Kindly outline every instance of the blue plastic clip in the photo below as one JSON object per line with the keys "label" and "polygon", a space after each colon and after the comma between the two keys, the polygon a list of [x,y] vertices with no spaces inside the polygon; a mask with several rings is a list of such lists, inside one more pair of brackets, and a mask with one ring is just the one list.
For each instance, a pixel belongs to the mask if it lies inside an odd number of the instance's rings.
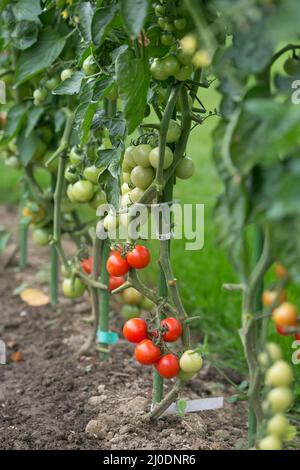
{"label": "blue plastic clip", "polygon": [[102,331],[98,330],[97,333],[97,338],[98,342],[104,344],[109,344],[111,345],[116,344],[119,338],[118,333],[111,331]]}

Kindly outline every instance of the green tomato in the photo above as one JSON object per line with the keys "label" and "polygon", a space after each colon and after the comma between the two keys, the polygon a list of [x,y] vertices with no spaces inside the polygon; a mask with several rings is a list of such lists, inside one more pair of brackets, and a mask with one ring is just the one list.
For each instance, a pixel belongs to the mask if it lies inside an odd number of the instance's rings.
{"label": "green tomato", "polygon": [[47,148],[45,143],[41,140],[39,140],[37,144],[37,146],[32,158],[33,161],[35,162],[39,162],[44,156],[46,152]]}
{"label": "green tomato", "polygon": [[16,144],[15,140],[13,140],[8,143],[8,149],[11,153],[16,154],[18,153],[18,148]]}
{"label": "green tomato", "polygon": [[147,189],[153,181],[155,177],[155,174],[152,168],[144,168],[140,166],[136,166],[132,171],[130,175],[131,181],[133,185],[143,190]]}
{"label": "green tomato", "polygon": [[191,65],[192,63],[192,56],[186,53],[180,48],[179,48],[176,55],[177,55],[177,58],[182,65]]}
{"label": "green tomato", "polygon": [[118,87],[116,83],[115,83],[112,88],[110,92],[108,93],[107,98],[112,101],[116,101],[118,98]]}
{"label": "green tomato", "polygon": [[67,182],[71,183],[75,183],[78,180],[79,174],[76,166],[72,165],[70,165],[66,167],[65,171],[64,176]]}
{"label": "green tomato", "polygon": [[122,175],[123,182],[129,184],[131,181],[131,173],[127,173],[123,172]]}
{"label": "green tomato", "polygon": [[52,129],[48,126],[43,126],[38,129],[38,135],[44,143],[49,144],[50,144],[53,139],[54,135]]}
{"label": "green tomato", "polygon": [[143,297],[142,301],[140,303],[140,308],[144,310],[150,311],[155,307],[155,303],[153,301],[146,297]]}
{"label": "green tomato", "polygon": [[161,29],[164,29],[167,22],[167,18],[163,17],[159,17],[157,21],[158,24]]}
{"label": "green tomato", "polygon": [[77,202],[77,200],[75,198],[73,194],[73,185],[71,184],[69,184],[67,188],[67,196],[69,200],[73,203]]}
{"label": "green tomato", "polygon": [[140,310],[137,306],[127,305],[123,305],[121,312],[121,316],[126,320],[128,320],[134,318],[140,317]]}
{"label": "green tomato", "polygon": [[16,169],[20,168],[20,163],[17,157],[15,156],[11,156],[5,159],[5,165],[9,168]]}
{"label": "green tomato", "polygon": [[296,74],[296,73],[300,71],[300,60],[296,58],[290,57],[284,63],[283,68],[287,75],[292,76]]}
{"label": "green tomato", "polygon": [[184,18],[178,18],[174,20],[174,25],[177,30],[181,31],[185,29],[187,24],[187,20]]}
{"label": "green tomato", "polygon": [[81,281],[79,278],[75,278],[73,283],[72,283],[70,278],[65,278],[63,281],[62,285],[62,289],[65,296],[74,299],[80,297],[84,292],[86,287]]}
{"label": "green tomato", "polygon": [[45,86],[47,90],[52,91],[59,85],[60,81],[58,76],[56,76],[51,78],[46,81]]}
{"label": "green tomato", "polygon": [[268,450],[266,451],[275,450],[282,450],[283,446],[281,441],[278,437],[273,435],[270,435],[260,440],[258,444],[259,450]]}
{"label": "green tomato", "polygon": [[135,161],[133,157],[133,153],[135,148],[134,146],[128,146],[130,147],[126,148],[124,155],[124,162],[127,166],[132,168],[136,165]]}
{"label": "green tomato", "polygon": [[141,144],[137,146],[136,146],[132,152],[133,160],[134,158],[135,165],[139,165],[142,167],[146,168],[150,166],[149,157],[150,151],[151,153],[152,147],[148,144]]}
{"label": "green tomato", "polygon": [[272,435],[278,436],[279,437],[283,437],[287,433],[289,426],[289,421],[284,414],[280,413],[278,413],[275,415],[268,421],[267,426],[267,432]]}
{"label": "green tomato", "polygon": [[186,382],[192,379],[192,377],[196,374],[193,372],[185,372],[182,370],[181,369],[177,376],[177,378],[178,378],[183,381]]}
{"label": "green tomato", "polygon": [[286,361],[282,360],[278,360],[270,367],[266,373],[265,381],[266,385],[277,386],[286,386],[290,385],[294,378],[292,368]]}
{"label": "green tomato", "polygon": [[87,76],[95,74],[99,70],[97,64],[96,64],[92,55],[89,55],[84,61],[82,65],[82,68],[84,72]]}
{"label": "green tomato", "polygon": [[129,165],[124,161],[123,160],[122,167],[122,171],[126,173],[130,173],[133,167]]}
{"label": "green tomato", "polygon": [[126,207],[130,205],[131,204],[131,200],[128,193],[123,195],[122,194],[121,201],[121,207]]}
{"label": "green tomato", "polygon": [[33,238],[34,243],[39,246],[44,246],[48,245],[49,241],[49,233],[47,229],[40,228],[38,229],[34,229],[32,236]]}
{"label": "green tomato", "polygon": [[102,190],[98,191],[97,191],[92,199],[89,203],[90,207],[94,209],[97,209],[99,206],[107,203],[107,200],[105,192]]}
{"label": "green tomato", "polygon": [[203,362],[202,358],[200,354],[192,350],[186,350],[182,355],[179,362],[181,370],[185,372],[191,372],[195,373],[200,370],[203,364]]}
{"label": "green tomato", "polygon": [[192,159],[188,157],[184,157],[179,163],[176,168],[176,176],[181,179],[187,179],[194,175],[194,163]]}
{"label": "green tomato", "polygon": [[[157,168],[159,164],[159,147],[155,147],[150,153],[149,158],[151,165],[153,168]],[[163,168],[164,170],[168,168],[172,165],[173,161],[173,154],[172,150],[168,147],[166,146],[165,150],[164,163]]]}
{"label": "green tomato", "polygon": [[61,77],[60,75],[61,81],[64,81],[70,78],[73,74],[73,70],[71,69],[64,69],[61,73]]}
{"label": "green tomato", "polygon": [[176,76],[177,72],[178,74],[180,70],[180,65],[176,57],[172,55],[166,57],[161,61],[163,69],[165,73],[168,77],[171,76]]}
{"label": "green tomato", "polygon": [[166,11],[166,7],[164,5],[158,4],[155,7],[155,15],[159,17],[165,15]]}
{"label": "green tomato", "polygon": [[72,194],[76,202],[88,202],[93,198],[94,194],[94,189],[93,185],[90,181],[82,180],[81,181],[77,181],[72,187]]}
{"label": "green tomato", "polygon": [[81,164],[84,160],[84,155],[78,151],[79,150],[75,147],[72,147],[72,148],[69,154],[69,159],[72,165],[77,165]]}
{"label": "green tomato", "polygon": [[121,187],[121,194],[124,195],[130,192],[131,189],[130,188],[128,184],[129,183],[123,183]]}
{"label": "green tomato", "polygon": [[171,143],[178,142],[179,139],[181,134],[181,128],[179,124],[174,120],[170,120],[170,121],[167,133],[166,140],[167,143]]}
{"label": "green tomato", "polygon": [[97,168],[96,166],[92,165],[93,166],[86,167],[84,170],[83,174],[84,178],[94,184],[97,184],[98,182],[99,175],[101,174],[102,170],[102,168],[101,167]]}
{"label": "green tomato", "polygon": [[[71,266],[68,264],[68,265],[70,269],[63,264],[61,266],[61,273],[64,278],[69,278],[71,275]],[[66,262],[68,263],[70,262]]]}
{"label": "green tomato", "polygon": [[154,59],[154,60],[151,65],[150,70],[153,77],[157,80],[158,80],[162,81],[167,79],[169,75],[166,72],[165,68],[163,64],[162,59]]}
{"label": "green tomato", "polygon": [[43,102],[47,96],[47,93],[46,89],[42,88],[44,89],[35,89],[33,93],[33,99],[39,102]]}
{"label": "green tomato", "polygon": [[132,189],[129,194],[130,200],[133,202],[131,203],[135,203],[140,200],[144,193],[145,192],[141,189],[137,187],[133,189]]}
{"label": "green tomato", "polygon": [[161,40],[161,44],[165,46],[172,46],[174,42],[174,36],[170,33],[164,33],[163,35],[162,33],[160,40]]}
{"label": "green tomato", "polygon": [[267,402],[271,408],[272,412],[274,413],[278,413],[285,412],[291,405],[293,401],[293,396],[292,392],[289,388],[285,387],[278,387],[274,388],[268,393],[267,398]]}
{"label": "green tomato", "polygon": [[174,31],[174,27],[172,23],[167,21],[165,21],[164,24],[163,28],[165,32],[166,31],[170,32]]}
{"label": "green tomato", "polygon": [[104,218],[103,223],[104,227],[107,232],[109,232],[116,229],[119,225],[119,219],[117,215],[115,214],[110,214],[110,213]]}
{"label": "green tomato", "polygon": [[179,81],[186,81],[190,79],[193,72],[193,67],[190,65],[185,65],[180,68],[180,70],[176,73],[175,78]]}

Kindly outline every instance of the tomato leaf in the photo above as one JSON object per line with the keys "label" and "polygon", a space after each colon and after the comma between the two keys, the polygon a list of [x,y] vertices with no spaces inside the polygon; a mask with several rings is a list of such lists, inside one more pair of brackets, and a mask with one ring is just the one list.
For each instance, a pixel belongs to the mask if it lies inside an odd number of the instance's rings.
{"label": "tomato leaf", "polygon": [[113,4],[112,5],[104,7],[97,9],[93,17],[92,22],[92,37],[93,41],[97,46],[101,45],[105,37],[108,32],[113,21],[117,13],[117,5]]}
{"label": "tomato leaf", "polygon": [[122,16],[125,26],[131,36],[136,37],[143,27],[147,14],[149,4],[148,0],[120,0],[120,4]]}
{"label": "tomato leaf", "polygon": [[38,35],[39,29],[36,23],[29,21],[21,21],[16,24],[16,26],[11,35],[13,42],[14,46],[18,49],[23,50],[27,49],[36,43]]}
{"label": "tomato leaf", "polygon": [[23,165],[26,166],[28,165],[34,156],[36,152],[41,141],[37,136],[34,131],[27,135],[25,128],[19,135],[17,139],[17,144],[19,151],[20,155],[20,159]]}
{"label": "tomato leaf", "polygon": [[126,50],[117,56],[116,67],[116,76],[118,87],[124,110],[124,114],[128,128],[128,133],[131,134],[142,121],[144,117],[144,113],[147,103],[147,96],[150,80],[150,75],[148,63],[141,58],[135,58],[134,54],[130,50]]}
{"label": "tomato leaf", "polygon": [[40,24],[40,20],[38,18],[42,11],[40,3],[40,0],[20,0],[16,2],[15,3],[12,8],[15,16],[18,21],[24,21],[22,20],[32,21],[37,23]]}
{"label": "tomato leaf", "polygon": [[71,95],[78,94],[80,90],[82,81],[85,76],[84,72],[78,71],[77,71],[69,78],[64,81],[57,87],[52,91],[52,94],[57,95]]}
{"label": "tomato leaf", "polygon": [[79,3],[76,7],[76,13],[80,19],[80,21],[78,25],[78,27],[83,37],[86,42],[91,42],[92,38],[92,21],[94,13],[94,9],[90,2],[82,2],[84,3]]}
{"label": "tomato leaf", "polygon": [[44,111],[44,108],[42,107],[34,107],[30,109],[28,113],[28,117],[27,124],[25,132],[25,137],[28,137],[38,122]]}
{"label": "tomato leaf", "polygon": [[65,45],[66,40],[57,31],[48,29],[43,31],[39,34],[37,43],[32,46],[21,53],[17,65],[15,81],[16,81],[15,85],[17,86],[36,75],[48,67],[57,59]]}
{"label": "tomato leaf", "polygon": [[18,133],[26,120],[26,116],[29,105],[29,103],[24,103],[15,105],[9,110],[7,118],[7,123],[5,128],[4,133],[0,142],[0,145],[5,145],[15,137]]}
{"label": "tomato leaf", "polygon": [[182,417],[184,416],[186,411],[187,405],[187,401],[183,399],[179,399],[176,403],[176,412],[177,416]]}

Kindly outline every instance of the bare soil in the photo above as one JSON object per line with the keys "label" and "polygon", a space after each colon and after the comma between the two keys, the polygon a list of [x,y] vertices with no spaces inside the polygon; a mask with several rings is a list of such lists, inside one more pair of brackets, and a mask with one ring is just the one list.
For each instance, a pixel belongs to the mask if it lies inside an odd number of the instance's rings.
{"label": "bare soil", "polygon": [[[76,359],[75,354],[87,335],[90,327],[85,320],[90,315],[87,297],[75,303],[60,296],[60,304],[55,310],[50,307],[28,307],[13,290],[24,282],[30,287],[38,287],[47,292],[47,284],[41,284],[41,277],[36,275],[49,261],[48,248],[36,248],[29,242],[29,265],[25,271],[19,273],[16,254],[0,275],[0,339],[5,342],[7,349],[7,365],[0,365],[0,449],[193,449],[224,449],[241,448],[246,437],[246,412],[244,403],[229,404],[225,398],[225,409],[188,414],[183,418],[173,417],[163,418],[152,424],[143,421],[143,416],[149,409],[152,383],[151,368],[141,367],[133,360],[133,347],[122,339],[112,348],[109,360],[100,362],[96,350],[93,356]],[[186,388],[184,398],[191,398],[220,396],[229,397],[235,390],[211,367],[206,366],[197,377],[190,382]],[[16,213],[14,209],[0,207],[0,222],[16,233]],[[111,305],[111,322],[113,329],[120,332],[122,322],[117,311],[117,305]],[[227,371],[233,381],[238,383],[243,379],[231,371]],[[21,353],[23,360],[17,363],[12,360],[16,351]],[[10,247],[11,254],[17,238],[13,235]]]}

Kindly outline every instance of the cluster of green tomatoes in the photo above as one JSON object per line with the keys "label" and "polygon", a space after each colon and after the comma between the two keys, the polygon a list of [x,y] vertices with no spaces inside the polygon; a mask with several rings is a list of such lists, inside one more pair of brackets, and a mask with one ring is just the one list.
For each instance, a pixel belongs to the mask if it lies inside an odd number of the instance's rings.
{"label": "cluster of green tomatoes", "polygon": [[263,410],[265,417],[262,433],[264,437],[259,440],[258,447],[261,450],[282,450],[284,442],[294,439],[293,435],[294,430],[285,414],[291,406],[293,402],[293,394],[290,387],[294,379],[292,367],[287,362],[282,359],[283,356],[281,348],[275,343],[268,343],[265,350],[259,356],[259,363],[264,373],[265,378],[266,394],[263,404]]}

